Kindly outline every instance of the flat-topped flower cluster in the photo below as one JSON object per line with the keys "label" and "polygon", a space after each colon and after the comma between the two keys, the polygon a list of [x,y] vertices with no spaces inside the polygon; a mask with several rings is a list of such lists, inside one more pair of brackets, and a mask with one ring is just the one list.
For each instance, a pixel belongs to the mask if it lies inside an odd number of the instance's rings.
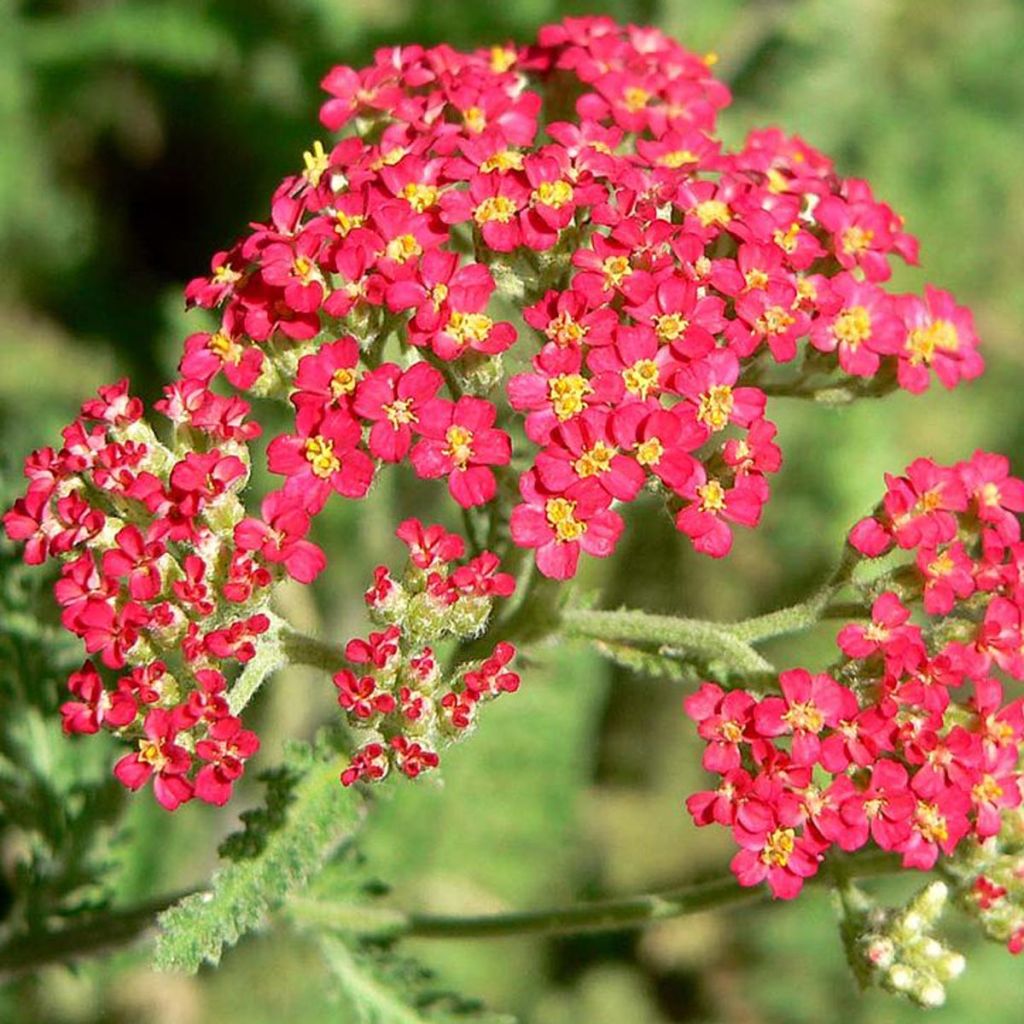
{"label": "flat-topped flower cluster", "polygon": [[[61,446],[37,451],[26,462],[27,489],[3,520],[31,564],[57,559],[63,623],[94,657],[72,676],[63,721],[68,732],[114,731],[136,747],[116,768],[131,789],[153,780],[159,802],[171,809],[193,797],[222,804],[258,743],[237,715],[256,680],[239,683],[255,656],[273,660],[278,628],[268,609],[274,585],[286,577],[308,585],[327,567],[327,557],[308,537],[314,520],[334,494],[361,500],[385,466],[404,464],[420,477],[440,480],[495,550],[449,572],[443,566],[397,581],[379,574],[370,604],[387,628],[363,643],[370,656],[334,677],[347,718],[380,734],[356,756],[345,780],[379,777],[391,765],[410,776],[433,765],[440,740],[469,726],[481,699],[512,688],[508,644],[440,686],[427,635],[408,618],[425,603],[462,610],[508,589],[496,563],[530,550],[541,575],[563,580],[576,574],[580,555],[609,556],[625,527],[620,508],[648,491],[658,495],[697,550],[718,558],[731,550],[733,525],[756,526],[782,458],[766,403],[775,394],[847,396],[926,389],[934,374],[948,388],[982,371],[971,316],[946,293],[929,287],[922,298],[887,291],[891,258],[916,262],[917,246],[894,211],[808,144],[773,129],[754,132],[732,153],[715,137],[715,117],[730,97],[711,65],[661,34],[594,16],[543,28],[534,44],[460,53],[446,46],[385,48],[365,70],[336,67],[324,79],[323,127],[339,137],[311,145],[302,169],[276,188],[267,220],[212,260],[210,272],[187,285],[187,302],[215,313],[209,328],[186,338],[179,371],[155,409],[171,422],[162,441],[123,382],[105,389],[64,432]],[[295,419],[267,444],[268,467],[282,485],[246,508],[239,497],[249,481],[252,398],[281,400]],[[926,601],[963,595],[963,551],[948,545],[937,555],[960,569],[936,582]],[[863,535],[871,546],[899,533],[898,511]]]}
{"label": "flat-topped flower cluster", "polygon": [[[763,696],[706,683],[684,703],[706,743],[704,766],[722,777],[717,789],[692,796],[687,804],[697,823],[727,825],[741,848],[732,865],[742,885],[767,881],[776,897],[795,897],[832,845],[851,852],[872,841],[881,849],[900,853],[904,867],[930,870],[941,857],[1000,834],[1004,812],[1021,804],[1021,742],[1024,737],[1024,698],[1007,699],[998,672],[1024,680],[1022,617],[1024,610],[1024,555],[1019,514],[1024,512],[1024,482],[1011,476],[1005,458],[979,452],[969,461],[946,467],[920,458],[901,477],[887,477],[887,491],[875,515],[859,523],[850,534],[850,545],[870,559],[895,548],[902,556],[869,586],[878,593],[866,624],[848,624],[836,637],[841,659],[825,674],[795,668],[778,676],[779,695]],[[1024,929],[1012,941],[1021,948]]]}

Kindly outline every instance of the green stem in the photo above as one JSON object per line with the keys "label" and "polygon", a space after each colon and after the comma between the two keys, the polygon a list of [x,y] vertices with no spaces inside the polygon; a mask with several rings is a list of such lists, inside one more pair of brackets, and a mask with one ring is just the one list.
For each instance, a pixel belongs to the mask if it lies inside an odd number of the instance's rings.
{"label": "green stem", "polygon": [[129,945],[156,925],[156,916],[186,896],[189,892],[181,892],[125,909],[108,911],[80,924],[73,925],[58,931],[43,931],[15,937],[0,946],[0,982],[52,964],[72,961]]}
{"label": "green stem", "polygon": [[239,715],[255,695],[263,683],[272,673],[286,665],[289,659],[281,641],[285,626],[284,620],[268,612],[271,622],[271,627],[260,641],[256,654],[247,664],[232,686],[228,695],[230,710],[233,715]]}
{"label": "green stem", "polygon": [[[395,909],[342,905],[307,899],[291,900],[287,912],[302,924],[380,939],[412,938],[439,939],[495,938],[523,935],[553,935],[631,929],[657,921],[747,902],[763,902],[770,898],[763,887],[744,888],[730,875],[665,891],[541,910],[465,916],[406,913]],[[845,870],[846,877],[866,877],[887,874],[899,869],[898,857],[880,852],[850,860]],[[831,875],[822,871],[811,884],[831,884]]]}
{"label": "green stem", "polygon": [[561,624],[566,635],[600,640],[651,643],[675,648],[716,661],[724,661],[737,672],[772,673],[774,667],[753,649],[747,641],[739,637],[731,626],[638,611],[600,611],[573,609],[563,613]]}
{"label": "green stem", "polygon": [[329,672],[337,672],[345,663],[344,645],[322,640],[289,628],[281,632],[281,646],[288,663],[310,666]]}
{"label": "green stem", "polygon": [[[764,888],[742,888],[731,875],[662,892],[586,903],[568,907],[487,915],[454,916],[419,913],[369,906],[354,906],[301,898],[288,901],[288,914],[299,923],[380,939],[413,938],[440,939],[495,938],[519,935],[552,935],[634,928],[657,921],[744,902],[764,901],[768,898]],[[108,912],[62,930],[11,937],[0,948],[0,981],[53,964],[68,962],[129,945],[152,929],[158,915],[188,894],[178,893],[132,907]],[[847,860],[844,875],[849,878],[878,876],[900,870],[897,856],[876,851]],[[810,884],[829,883],[832,874],[822,870]]]}

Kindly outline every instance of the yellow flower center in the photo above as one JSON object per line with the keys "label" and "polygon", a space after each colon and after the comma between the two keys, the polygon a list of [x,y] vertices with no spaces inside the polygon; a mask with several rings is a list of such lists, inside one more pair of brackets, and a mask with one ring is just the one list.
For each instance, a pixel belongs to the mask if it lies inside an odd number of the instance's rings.
{"label": "yellow flower center", "polygon": [[855,349],[863,342],[870,338],[872,330],[872,322],[870,313],[864,306],[856,305],[843,310],[836,319],[832,327],[832,332],[837,341]]}
{"label": "yellow flower center", "polygon": [[151,740],[145,739],[139,740],[139,752],[138,756],[139,760],[144,762],[152,767],[156,772],[160,772],[167,763],[167,759],[163,752],[161,745]]}
{"label": "yellow flower center", "polygon": [[554,530],[558,542],[565,542],[578,540],[586,531],[587,527],[586,523],[577,520],[574,515],[576,503],[568,499],[559,497],[547,500],[545,507],[545,512],[548,522]]}
{"label": "yellow flower center", "polygon": [[508,223],[517,211],[516,203],[507,196],[499,195],[485,198],[476,208],[474,212],[474,218],[479,225],[494,221],[501,223]]}
{"label": "yellow flower center", "polygon": [[415,211],[421,213],[437,204],[440,192],[438,188],[434,186],[415,182],[409,182],[403,188],[402,195]]}
{"label": "yellow flower center", "polygon": [[506,72],[516,63],[517,57],[515,50],[507,47],[493,46],[490,51],[490,65],[491,69],[494,73],[499,74]]}
{"label": "yellow flower center", "polygon": [[995,778],[991,774],[986,774],[979,783],[974,786],[972,790],[973,795],[976,802],[995,802],[1003,795],[1004,791]]}
{"label": "yellow flower center", "polygon": [[214,283],[219,284],[232,284],[238,281],[243,275],[239,272],[234,270],[226,264],[221,264],[215,270],[213,276]]}
{"label": "yellow flower center", "polygon": [[761,854],[761,860],[766,864],[772,867],[786,867],[795,848],[795,830],[788,828],[776,828],[766,839]]}
{"label": "yellow flower center", "polygon": [[582,412],[586,406],[585,397],[593,392],[593,388],[587,380],[578,374],[569,374],[552,378],[549,383],[549,397],[555,413],[559,420],[567,420]]}
{"label": "yellow flower center", "polygon": [[456,424],[451,426],[447,429],[445,437],[447,444],[444,454],[450,457],[458,468],[464,468],[473,455],[472,443],[473,439],[473,433],[465,427]]}
{"label": "yellow flower center", "polygon": [[383,407],[387,419],[394,428],[417,421],[417,417],[412,408],[413,403],[411,399],[399,399],[394,402]]}
{"label": "yellow flower center", "polygon": [[721,735],[724,741],[731,743],[738,743],[743,737],[743,726],[734,720],[727,720],[721,724]]}
{"label": "yellow flower center", "polygon": [[695,164],[699,162],[698,155],[688,150],[679,150],[671,151],[660,156],[657,161],[657,165],[672,169],[677,169],[690,164]]}
{"label": "yellow flower center", "polygon": [[313,273],[314,268],[312,262],[307,258],[300,255],[295,258],[293,264],[293,272],[304,284],[308,283]]}
{"label": "yellow flower center", "polygon": [[754,325],[762,335],[776,335],[784,333],[796,320],[785,308],[778,306],[771,306],[765,309]]}
{"label": "yellow flower center", "polygon": [[953,572],[955,564],[948,551],[942,551],[928,566],[928,571],[930,575],[937,576],[945,576]]}
{"label": "yellow flower center", "polygon": [[801,229],[799,223],[793,222],[788,229],[784,232],[780,229],[776,229],[773,234],[773,239],[776,245],[783,249],[786,253],[790,254],[795,251],[799,234]]}
{"label": "yellow flower center", "polygon": [[207,343],[207,347],[225,362],[236,365],[240,362],[243,352],[242,346],[223,332],[218,331],[211,335]]}
{"label": "yellow flower center", "polygon": [[338,210],[335,214],[335,231],[343,237],[347,236],[352,230],[363,226],[366,218],[362,215],[350,215],[343,211]]}
{"label": "yellow flower center", "polygon": [[430,296],[436,311],[446,300],[449,294],[449,288],[447,284],[443,283],[438,283],[431,289]]}
{"label": "yellow flower center", "polygon": [[626,390],[645,401],[650,392],[659,388],[660,376],[658,367],[653,359],[641,359],[621,372]]}
{"label": "yellow flower center", "polygon": [[824,726],[824,715],[812,702],[794,703],[783,715],[782,719],[787,722],[794,731],[803,731],[818,734]]}
{"label": "yellow flower center", "polygon": [[869,248],[875,232],[853,225],[844,230],[841,237],[841,243],[844,253],[848,255],[853,255],[863,252]]}
{"label": "yellow flower center", "polygon": [[606,445],[603,441],[598,441],[592,448],[585,450],[573,464],[574,469],[578,476],[585,478],[605,473],[610,471],[613,458],[617,455],[617,449]]}
{"label": "yellow flower center", "polygon": [[569,182],[560,179],[555,181],[545,181],[540,183],[532,194],[533,201],[557,209],[571,202],[574,195],[574,189]]}
{"label": "yellow flower center", "polygon": [[650,98],[650,93],[641,87],[633,86],[625,90],[623,96],[625,106],[630,113],[636,113],[645,108]]}
{"label": "yellow flower center", "polygon": [[359,377],[357,371],[347,368],[338,368],[332,376],[330,386],[332,395],[337,398],[350,394],[355,390]]}
{"label": "yellow flower center", "polygon": [[927,326],[913,329],[909,334],[906,346],[911,355],[911,363],[917,365],[930,365],[936,350],[955,352],[959,349],[959,336],[953,324],[946,320],[935,320]]}
{"label": "yellow flower center", "polygon": [[609,256],[602,262],[602,269],[607,287],[618,287],[624,279],[633,272],[627,257],[623,256]]}
{"label": "yellow flower center", "polygon": [[656,437],[652,437],[643,442],[638,445],[636,453],[636,459],[639,464],[643,466],[655,466],[660,462],[664,452],[664,446],[660,439]]}
{"label": "yellow flower center", "polygon": [[332,441],[320,435],[316,435],[307,439],[305,443],[305,457],[310,464],[314,475],[322,479],[328,479],[342,467],[340,461],[334,453]]}
{"label": "yellow flower center", "polygon": [[464,124],[469,131],[478,134],[484,131],[486,124],[486,119],[482,110],[478,107],[472,106],[463,113]]}
{"label": "yellow flower center", "polygon": [[658,316],[655,320],[655,331],[660,341],[669,342],[679,339],[689,326],[689,321],[679,313],[671,313]]}
{"label": "yellow flower center", "polygon": [[1002,499],[1001,491],[996,483],[990,481],[983,484],[979,490],[978,497],[981,504],[992,507],[1000,506]]}
{"label": "yellow flower center", "polygon": [[727,425],[734,406],[734,398],[732,388],[727,385],[713,385],[707,392],[700,394],[697,419],[704,424],[711,430],[716,432],[721,430]]}
{"label": "yellow flower center", "polygon": [[948,839],[948,828],[946,819],[935,804],[924,802],[919,802],[915,813],[914,822],[915,827],[926,841],[938,843],[942,843]]}
{"label": "yellow flower center", "polygon": [[493,326],[493,320],[484,314],[478,313],[464,313],[455,309],[452,313],[445,332],[451,336],[461,345],[473,342],[479,343],[485,341]]}
{"label": "yellow flower center", "polygon": [[766,272],[758,268],[754,268],[746,272],[744,276],[745,282],[748,290],[762,290],[766,288],[769,282],[769,277]]}
{"label": "yellow flower center", "polygon": [[700,502],[699,510],[703,512],[718,512],[726,509],[726,498],[724,489],[719,481],[712,479],[705,484],[697,487],[696,492]]}
{"label": "yellow flower center", "polygon": [[716,199],[710,199],[698,203],[694,211],[702,226],[706,228],[716,224],[724,226],[732,220],[732,214],[726,202]]}
{"label": "yellow flower center", "polygon": [[329,158],[325,152],[323,144],[317,139],[313,144],[312,151],[304,151],[303,158],[305,168],[303,176],[314,188],[318,186],[323,175],[329,167]]}
{"label": "yellow flower center", "polygon": [[408,233],[396,237],[388,242],[385,251],[387,258],[399,263],[404,263],[422,254],[423,250],[414,235]]}
{"label": "yellow flower center", "polygon": [[504,173],[514,170],[522,170],[524,163],[523,154],[513,149],[500,150],[484,161],[481,165],[481,171],[485,173],[496,171]]}
{"label": "yellow flower center", "polygon": [[580,343],[587,333],[587,329],[574,320],[568,313],[562,312],[550,321],[544,332],[548,339],[564,347],[574,346]]}

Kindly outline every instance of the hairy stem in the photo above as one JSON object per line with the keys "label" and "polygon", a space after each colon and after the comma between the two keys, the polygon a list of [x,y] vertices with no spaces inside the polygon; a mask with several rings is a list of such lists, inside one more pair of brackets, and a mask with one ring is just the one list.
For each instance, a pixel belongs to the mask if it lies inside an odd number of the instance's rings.
{"label": "hairy stem", "polygon": [[[435,939],[496,938],[517,935],[551,935],[636,928],[657,921],[741,903],[767,900],[764,888],[741,888],[731,875],[664,891],[548,909],[470,916],[437,915],[370,906],[356,906],[295,897],[287,903],[287,914],[302,925],[378,939],[416,938]],[[0,947],[0,981],[53,964],[78,960],[129,945],[154,927],[158,915],[188,894],[178,893],[134,907],[102,913],[83,923],[59,930],[12,937]],[[888,874],[899,870],[899,857],[881,852],[872,852],[845,860],[844,878],[861,878]],[[824,870],[810,884],[831,883],[832,875]]]}
{"label": "hairy stem", "polygon": [[772,673],[773,666],[735,633],[733,627],[702,621],[629,610],[617,611],[598,611],[574,609],[563,613],[561,623],[566,635],[601,640],[652,643],[670,647],[711,660],[723,661],[738,672]]}
{"label": "hairy stem", "polygon": [[[414,938],[444,939],[497,938],[518,935],[552,935],[628,929],[667,919],[746,902],[764,902],[768,897],[763,887],[742,888],[732,874],[660,892],[540,910],[465,916],[407,913],[393,909],[339,905],[302,898],[288,902],[288,914],[304,925],[341,931],[379,939]],[[851,859],[845,868],[845,877],[866,877],[892,873],[899,868],[898,857],[880,852]],[[818,884],[831,882],[831,874],[824,872],[811,881]]]}

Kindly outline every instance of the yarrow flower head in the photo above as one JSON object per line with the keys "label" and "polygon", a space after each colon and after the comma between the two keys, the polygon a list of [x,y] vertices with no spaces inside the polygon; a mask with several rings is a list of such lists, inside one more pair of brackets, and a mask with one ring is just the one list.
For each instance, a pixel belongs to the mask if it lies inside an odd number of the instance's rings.
{"label": "yarrow flower head", "polygon": [[[1020,526],[1022,482],[1010,475],[1005,460],[979,451],[970,460],[947,467],[918,459],[902,477],[887,477],[887,492],[875,515],[855,525],[849,538],[854,561],[867,562],[896,546],[904,560],[861,589],[879,594],[864,610],[863,620],[843,627],[836,638],[840,657],[826,674],[794,669],[778,676],[779,697],[705,684],[684,703],[706,745],[704,767],[721,775],[719,788],[692,796],[687,803],[696,823],[729,826],[741,850],[733,864],[741,885],[766,880],[775,896],[793,897],[833,845],[849,853],[870,843],[901,856],[903,867],[930,871],[941,857],[946,864],[977,863],[979,844],[989,847],[1018,819],[1022,797],[1021,744],[1024,739],[1024,702],[1006,695],[996,672],[1024,680]],[[1005,893],[982,869],[974,882],[979,902],[995,904]],[[1024,935],[1019,909],[1013,927],[993,926],[1005,942]]]}
{"label": "yarrow flower head", "polygon": [[[168,809],[194,798],[222,804],[259,744],[239,716],[255,685],[287,656],[283,624],[269,610],[273,588],[285,578],[310,585],[328,566],[312,531],[328,503],[367,498],[379,473],[405,470],[445,488],[473,531],[486,517],[490,550],[413,519],[398,527],[411,558],[400,576],[378,566],[366,595],[378,631],[350,645],[334,682],[348,722],[372,733],[346,770],[345,783],[433,770],[441,747],[471,728],[483,703],[516,687],[512,645],[498,638],[483,658],[445,668],[436,645],[475,636],[515,584],[501,568],[528,552],[543,577],[571,579],[585,557],[610,557],[627,527],[625,505],[652,496],[699,552],[718,558],[730,552],[736,528],[758,525],[782,459],[767,399],[776,394],[854,396],[970,380],[983,368],[969,311],[932,286],[919,298],[889,291],[892,261],[916,262],[918,248],[895,211],[806,142],[773,129],[755,131],[731,151],[716,138],[716,117],[731,97],[706,60],[655,31],[585,16],[543,28],[533,43],[460,53],[446,46],[381,49],[365,70],[336,66],[323,77],[322,138],[273,192],[265,216],[185,288],[187,304],[209,310],[216,323],[185,339],[177,374],[154,409],[170,426],[157,432],[124,381],[101,389],[53,447],[28,457],[26,490],[3,519],[29,564],[58,561],[62,624],[82,641],[88,660],[71,678],[63,723],[68,733],[112,732],[130,746],[115,772],[130,789],[149,785]],[[976,456],[967,469],[941,469],[923,459],[893,481],[878,514],[857,527],[850,541],[864,556],[914,549],[920,587],[879,596],[870,626],[848,629],[840,644],[850,661],[884,673],[871,685],[833,674],[788,673],[764,701],[701,696],[709,767],[727,774],[726,788],[698,811],[702,818],[733,823],[745,851],[743,872],[791,895],[830,843],[880,830],[915,864],[992,825],[992,810],[1008,805],[1002,735],[1017,722],[985,681],[991,667],[1021,671],[1019,609],[1013,571],[1024,491],[997,456]],[[917,787],[913,809],[842,814],[842,778],[873,771],[878,756],[902,764]],[[947,614],[982,593],[986,602],[979,632],[934,654],[905,613],[920,595],[928,613]],[[251,398],[281,401],[290,418],[265,448],[274,490],[244,503],[259,424],[251,418]],[[935,720],[958,671],[971,672],[993,734]],[[836,791],[810,799],[816,765],[836,775]],[[885,792],[897,785],[889,768],[855,780]]]}

